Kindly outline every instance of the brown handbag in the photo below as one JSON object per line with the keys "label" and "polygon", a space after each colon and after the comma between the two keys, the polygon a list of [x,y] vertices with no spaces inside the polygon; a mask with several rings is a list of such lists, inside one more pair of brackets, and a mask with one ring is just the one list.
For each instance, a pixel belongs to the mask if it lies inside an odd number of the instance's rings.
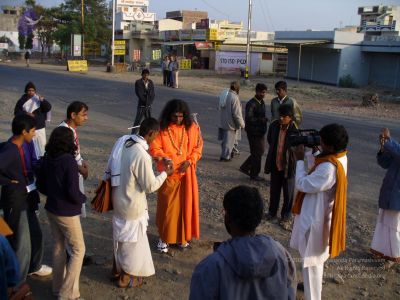
{"label": "brown handbag", "polygon": [[100,213],[103,213],[109,211],[113,209],[112,203],[111,192],[111,179],[106,179],[108,180],[102,180],[97,188],[95,192],[95,196],[91,202],[91,207],[96,211]]}

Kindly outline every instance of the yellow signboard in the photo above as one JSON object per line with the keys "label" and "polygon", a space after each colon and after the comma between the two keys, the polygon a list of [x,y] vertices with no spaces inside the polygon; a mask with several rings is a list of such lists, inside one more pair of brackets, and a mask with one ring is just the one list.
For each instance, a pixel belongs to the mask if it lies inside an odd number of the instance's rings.
{"label": "yellow signboard", "polygon": [[160,60],[161,58],[161,50],[159,49],[155,50],[152,51],[152,56],[153,60]]}
{"label": "yellow signboard", "polygon": [[181,61],[180,59],[179,68],[181,70],[187,70],[191,69],[191,60],[189,59],[182,59]]}
{"label": "yellow signboard", "polygon": [[126,53],[126,41],[124,40],[115,40],[114,43],[114,55],[125,55]]}
{"label": "yellow signboard", "polygon": [[87,60],[68,60],[68,71],[73,72],[87,72],[88,70]]}
{"label": "yellow signboard", "polygon": [[218,40],[218,30],[216,29],[208,29],[207,32],[207,40],[212,41]]}
{"label": "yellow signboard", "polygon": [[116,50],[114,50],[114,55],[125,55],[126,54],[125,49],[122,50],[120,49]]}

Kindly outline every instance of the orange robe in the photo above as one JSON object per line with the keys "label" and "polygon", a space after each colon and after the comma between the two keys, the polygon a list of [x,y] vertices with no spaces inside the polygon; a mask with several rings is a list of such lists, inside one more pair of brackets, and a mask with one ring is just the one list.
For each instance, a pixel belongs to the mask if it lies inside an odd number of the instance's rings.
{"label": "orange robe", "polygon": [[[168,177],[158,192],[156,220],[160,238],[165,242],[171,244],[183,244],[193,238],[198,239],[200,235],[199,220],[199,203],[198,186],[196,172],[197,161],[201,158],[203,145],[203,141],[201,135],[199,126],[193,123],[189,129],[184,131],[184,126],[180,125],[170,124],[169,127],[175,147],[172,142],[167,129],[161,131],[157,138],[150,144],[150,154],[154,157],[160,157],[172,159],[174,167],[174,173]],[[190,165],[183,174],[178,172],[180,164],[186,160],[190,161]],[[182,144],[181,148],[182,134],[184,134]],[[179,156],[178,150],[182,150]],[[159,166],[160,172],[163,168]]]}

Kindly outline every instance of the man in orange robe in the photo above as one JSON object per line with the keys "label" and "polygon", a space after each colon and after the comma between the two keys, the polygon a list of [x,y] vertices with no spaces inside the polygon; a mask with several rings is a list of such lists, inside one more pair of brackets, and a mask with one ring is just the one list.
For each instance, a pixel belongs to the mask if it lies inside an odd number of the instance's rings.
{"label": "man in orange robe", "polygon": [[[179,100],[171,100],[166,105],[160,117],[160,133],[150,146],[150,154],[154,157],[160,159],[168,159],[172,160],[174,169],[173,175],[169,176],[158,191],[158,196],[156,222],[158,228],[160,239],[157,247],[159,251],[164,253],[168,252],[168,244],[176,244],[183,248],[189,247],[189,241],[193,238],[198,239],[200,234],[199,223],[199,205],[198,186],[196,172],[197,161],[201,158],[203,145],[203,141],[201,135],[199,126],[192,120],[189,109],[185,101]],[[161,163],[159,170],[162,170]]]}

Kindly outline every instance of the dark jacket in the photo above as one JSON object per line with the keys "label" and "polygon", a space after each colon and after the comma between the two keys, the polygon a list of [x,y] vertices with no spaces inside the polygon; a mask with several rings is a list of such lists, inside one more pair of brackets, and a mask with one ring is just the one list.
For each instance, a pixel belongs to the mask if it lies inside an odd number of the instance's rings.
{"label": "dark jacket", "polygon": [[[9,140],[9,141],[0,144],[0,184],[2,187],[0,202],[0,207],[21,211],[27,209],[27,188],[26,190],[27,181],[24,175],[23,170],[22,162],[19,150],[17,146]],[[18,184],[11,183],[12,179],[18,181]]]}
{"label": "dark jacket", "polygon": [[[34,111],[33,112],[34,117],[36,122],[36,129],[41,129],[46,127],[46,115],[51,109],[51,105],[47,100],[43,99],[44,100],[40,102],[40,107]],[[18,101],[15,106],[14,112],[14,116],[20,115],[22,114],[26,114],[26,113],[23,109],[23,105],[30,99],[25,93]]]}
{"label": "dark jacket", "polygon": [[81,214],[81,208],[86,199],[85,195],[81,193],[79,189],[78,170],[78,166],[74,157],[72,154],[63,154],[54,158],[48,155],[45,155],[42,160],[37,176],[41,187],[39,188],[41,192],[45,192],[47,199],[45,209],[57,216],[75,216]]}
{"label": "dark jacket", "polygon": [[385,176],[380,190],[379,201],[379,208],[400,211],[400,144],[396,141],[390,138],[384,145],[384,151],[377,154],[377,163],[383,168],[388,170]]}
{"label": "dark jacket", "polygon": [[267,121],[265,104],[264,99],[260,101],[254,98],[253,98],[247,102],[245,110],[245,129],[248,135],[258,136],[262,136],[266,134],[267,130]]}
{"label": "dark jacket", "polygon": [[[279,120],[274,120],[269,127],[267,136],[267,140],[269,147],[264,170],[266,174],[270,174],[273,169],[276,169],[276,159],[278,139],[279,138],[280,124]],[[283,153],[283,161],[287,163],[285,163],[285,178],[291,178],[295,175],[295,171],[296,163],[293,152],[290,148],[288,141],[289,136],[296,133],[297,131],[296,125],[292,121],[289,125],[286,135]]]}
{"label": "dark jacket", "polygon": [[192,275],[189,300],[195,300],[218,299],[222,300],[263,299],[280,299],[284,300],[296,298],[296,272],[293,260],[287,251],[278,243],[268,236],[262,235],[257,235],[250,237],[241,237],[232,239],[224,242],[219,246],[215,252],[207,257],[197,265]]}
{"label": "dark jacket", "polygon": [[142,106],[151,106],[154,100],[155,96],[154,86],[153,81],[149,79],[148,82],[148,86],[147,90],[146,87],[142,79],[138,79],[135,83],[135,92],[139,100],[139,105]]}

